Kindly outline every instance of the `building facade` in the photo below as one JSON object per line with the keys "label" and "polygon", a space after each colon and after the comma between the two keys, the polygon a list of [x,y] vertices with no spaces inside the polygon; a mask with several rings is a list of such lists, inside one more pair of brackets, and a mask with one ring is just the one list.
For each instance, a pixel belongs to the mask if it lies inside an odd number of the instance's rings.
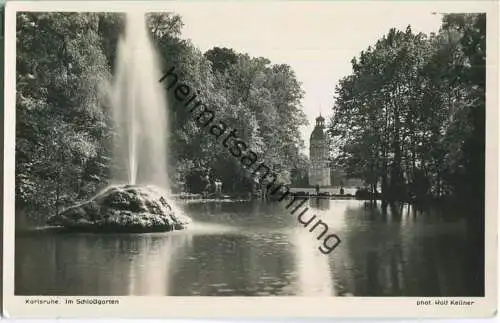
{"label": "building facade", "polygon": [[329,141],[327,136],[325,133],[325,127],[324,123],[325,119],[320,115],[316,120],[316,125],[310,137],[310,151],[309,155],[310,159],[310,165],[308,177],[309,179],[309,185],[314,186],[318,185],[321,187],[331,186],[330,164],[329,157]]}

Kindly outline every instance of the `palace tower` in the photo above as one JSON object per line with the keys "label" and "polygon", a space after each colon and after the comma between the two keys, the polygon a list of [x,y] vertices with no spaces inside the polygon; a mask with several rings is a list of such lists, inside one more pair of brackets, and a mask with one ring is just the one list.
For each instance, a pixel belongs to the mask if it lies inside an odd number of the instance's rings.
{"label": "palace tower", "polygon": [[316,125],[310,137],[310,153],[309,155],[311,164],[309,170],[309,185],[314,186],[319,185],[320,187],[331,186],[330,177],[329,146],[328,139],[324,129],[325,128],[324,123],[325,119],[320,115],[316,120]]}

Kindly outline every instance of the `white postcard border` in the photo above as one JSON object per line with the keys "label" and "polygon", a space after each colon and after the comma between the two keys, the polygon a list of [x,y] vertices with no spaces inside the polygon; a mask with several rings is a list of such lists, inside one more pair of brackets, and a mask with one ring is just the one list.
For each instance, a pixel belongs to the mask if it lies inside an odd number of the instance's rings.
{"label": "white postcard border", "polygon": [[[485,298],[452,297],[448,298],[430,297],[425,298],[405,297],[334,297],[330,298],[302,297],[140,297],[128,296],[124,297],[14,296],[14,239],[15,131],[15,117],[16,30],[15,12],[20,11],[123,11],[128,8],[175,11],[179,7],[188,7],[197,10],[208,2],[150,1],[127,2],[123,1],[29,1],[7,1],[5,17],[5,102],[4,191],[4,242],[3,287],[4,315],[9,317],[40,318],[71,317],[120,317],[124,318],[143,317],[195,318],[278,317],[286,318],[297,317],[389,317],[412,318],[437,317],[490,317],[496,313],[497,295],[498,161],[498,90],[499,86],[498,73],[499,5],[496,1],[487,0],[471,2],[466,1],[398,2],[346,2],[332,1],[332,5],[359,6],[387,6],[389,10],[396,10],[402,6],[429,6],[429,12],[487,12],[487,112],[486,125],[487,129],[486,148],[486,224],[485,228],[486,244],[486,283]],[[26,299],[59,299],[62,303],[67,299],[111,299],[120,301],[118,305],[26,305]],[[285,5],[310,6],[325,2],[273,1],[255,1],[251,2],[225,4],[236,10],[248,5],[263,5],[270,6]],[[429,300],[433,301],[442,299],[475,301],[473,306],[416,306],[417,300]],[[223,2],[209,1],[210,5],[219,5]],[[276,17],[283,20],[287,17]]]}

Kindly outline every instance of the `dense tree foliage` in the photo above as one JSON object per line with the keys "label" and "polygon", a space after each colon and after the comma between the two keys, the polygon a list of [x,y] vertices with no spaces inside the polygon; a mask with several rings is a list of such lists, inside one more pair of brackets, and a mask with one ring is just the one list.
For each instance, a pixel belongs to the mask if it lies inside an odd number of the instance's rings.
{"label": "dense tree foliage", "polygon": [[[405,31],[390,30],[388,34],[352,61],[353,73],[341,80],[336,91],[336,98],[330,130],[339,151],[336,162],[352,176],[363,178],[374,189],[380,187],[385,200],[424,200],[454,196],[473,196],[475,201],[482,201],[484,195],[485,15],[445,15],[440,33],[429,36],[413,33],[410,27]],[[54,212],[67,205],[86,198],[107,184],[111,164],[109,145],[112,134],[103,85],[112,78],[117,40],[124,27],[124,15],[105,13],[21,13],[17,15],[16,188],[18,207],[35,213]],[[204,54],[189,41],[181,38],[182,20],[177,14],[148,14],[148,26],[165,68],[174,66],[180,78],[198,91],[200,97],[217,111],[219,118],[225,120],[280,177],[281,182],[289,182],[294,177],[303,181],[305,176],[299,171],[307,165],[307,159],[299,153],[302,145],[298,128],[307,122],[299,104],[303,93],[292,69],[285,64],[273,65],[267,58],[253,57],[225,48],[213,48]],[[169,156],[170,174],[179,174],[192,192],[200,190],[200,177],[206,174],[223,181],[225,191],[248,192],[253,182],[241,165],[216,142],[194,123],[189,113],[171,98],[169,102],[171,147]]]}
{"label": "dense tree foliage", "polygon": [[[112,163],[110,143],[113,134],[105,88],[112,78],[118,38],[124,29],[125,15],[113,13],[48,13],[26,12],[17,14],[17,40],[16,155],[16,198],[18,210],[36,216],[59,212],[63,207],[88,198],[108,184]],[[167,13],[148,14],[147,23],[154,43],[158,50],[165,70],[174,65],[180,78],[199,93],[199,98],[216,110],[220,119],[224,119],[262,158],[286,182],[290,180],[290,171],[303,165],[306,159],[298,153],[302,145],[298,128],[307,122],[299,104],[303,94],[292,69],[286,65],[274,65],[266,58],[253,58],[230,49],[214,48],[204,54],[189,41],[181,38],[182,20],[178,15]],[[203,184],[199,179],[206,175],[221,179],[227,192],[250,192],[253,182],[242,166],[203,130],[196,127],[191,116],[170,97],[169,102],[171,148],[168,158],[173,182],[184,180],[190,191],[199,191]]]}
{"label": "dense tree foliage", "polygon": [[[304,163],[304,157],[298,152],[303,145],[298,128],[306,122],[305,115],[299,106],[303,93],[293,71],[288,65],[271,65],[269,60],[262,58],[252,58],[247,55],[235,53],[228,49],[215,48],[205,53],[205,57],[209,58],[215,68],[215,83],[227,103],[227,107],[223,110],[224,118],[231,127],[238,130],[241,138],[251,145],[251,149],[260,156],[261,160],[279,175],[280,182],[290,183],[290,171],[302,167]],[[241,165],[235,166],[242,171]],[[226,177],[229,183],[231,177]]]}
{"label": "dense tree foliage", "polygon": [[466,198],[479,206],[483,203],[484,195],[485,82],[486,24],[485,14],[453,14],[444,16],[440,32],[429,36],[413,32],[409,26],[405,31],[391,29],[387,35],[352,60],[353,73],[342,79],[336,89],[336,97],[330,131],[340,145],[340,151],[335,162],[345,167],[350,175],[362,178],[370,185],[372,190],[381,189],[383,200],[388,202],[397,201],[428,202],[435,199]]}
{"label": "dense tree foliage", "polygon": [[88,196],[100,186],[106,177],[106,146],[102,144],[108,135],[106,114],[103,108],[104,98],[102,83],[110,77],[109,68],[101,48],[101,39],[98,33],[99,19],[96,15],[69,13],[19,13],[17,18],[16,129],[16,196],[17,206],[29,211],[39,214],[49,208],[56,212],[64,205]]}

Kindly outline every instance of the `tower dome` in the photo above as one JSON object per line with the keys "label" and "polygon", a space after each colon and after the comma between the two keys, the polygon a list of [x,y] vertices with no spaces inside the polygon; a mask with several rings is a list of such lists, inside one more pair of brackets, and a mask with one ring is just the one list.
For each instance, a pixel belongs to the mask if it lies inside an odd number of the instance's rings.
{"label": "tower dome", "polygon": [[314,129],[312,133],[311,132],[310,140],[326,140],[326,136],[324,132],[324,127],[325,129],[324,123],[325,119],[320,115],[320,116],[316,118],[316,124]]}

